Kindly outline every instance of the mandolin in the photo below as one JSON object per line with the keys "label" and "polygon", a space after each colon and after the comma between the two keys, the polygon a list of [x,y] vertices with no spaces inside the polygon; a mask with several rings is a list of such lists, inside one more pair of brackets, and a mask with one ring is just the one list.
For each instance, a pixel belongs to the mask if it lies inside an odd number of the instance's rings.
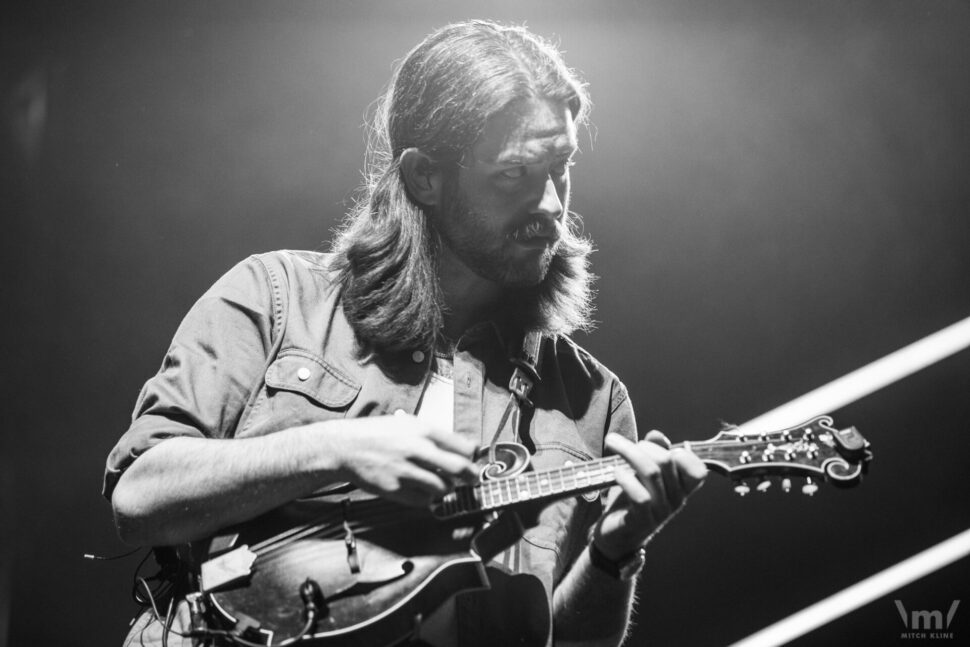
{"label": "mandolin", "polygon": [[[408,507],[353,491],[297,501],[215,536],[207,542],[198,572],[199,591],[188,596],[197,635],[221,635],[238,644],[272,646],[300,643],[332,647],[393,645],[414,633],[421,620],[458,592],[489,587],[484,564],[520,539],[524,529],[536,524],[538,512],[551,501],[613,486],[617,469],[629,469],[617,455],[541,471],[528,471],[529,456],[526,448],[515,443],[499,443],[492,463],[482,466],[482,478],[474,485],[461,486],[427,509]],[[673,445],[694,452],[712,471],[734,479],[737,494],[767,490],[775,478],[787,492],[795,477],[805,478],[801,491],[812,496],[824,480],[840,487],[858,484],[872,456],[868,443],[854,427],[836,430],[831,417],[820,416],[800,425],[774,432],[748,436],[726,429],[710,440]]]}

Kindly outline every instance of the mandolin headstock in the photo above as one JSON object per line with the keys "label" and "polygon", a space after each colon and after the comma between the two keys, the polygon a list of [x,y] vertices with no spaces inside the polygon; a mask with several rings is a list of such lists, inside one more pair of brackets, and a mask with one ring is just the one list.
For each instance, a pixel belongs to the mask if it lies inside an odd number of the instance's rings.
{"label": "mandolin headstock", "polygon": [[850,487],[860,481],[872,456],[868,441],[853,427],[837,430],[830,416],[819,416],[802,424],[782,430],[753,435],[743,435],[729,429],[723,431],[708,441],[685,443],[710,469],[738,481],[735,491],[742,495],[747,494],[751,488],[743,479],[760,479],[755,488],[763,492],[769,488],[773,477],[782,478],[782,489],[788,491],[791,486],[790,477],[805,477],[806,481],[802,488],[803,493],[811,495],[818,489],[815,480],[824,480],[841,487]]}

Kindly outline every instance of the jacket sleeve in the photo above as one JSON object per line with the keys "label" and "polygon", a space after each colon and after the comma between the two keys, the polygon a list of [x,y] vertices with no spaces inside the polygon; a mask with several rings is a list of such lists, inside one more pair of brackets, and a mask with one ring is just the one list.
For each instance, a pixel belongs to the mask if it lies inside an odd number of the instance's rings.
{"label": "jacket sleeve", "polygon": [[266,358],[272,348],[274,312],[278,307],[278,292],[273,289],[264,265],[258,257],[251,257],[233,268],[211,287],[192,307],[180,325],[166,354],[159,372],[144,385],[137,400],[129,429],[123,434],[108,456],[103,485],[103,495],[109,499],[121,474],[145,451],[168,438],[183,436],[218,438],[231,437],[253,389],[262,379]]}
{"label": "jacket sleeve", "polygon": [[610,415],[606,432],[618,433],[635,443],[640,439],[637,428],[633,406],[626,387],[619,379],[614,378],[611,396]]}

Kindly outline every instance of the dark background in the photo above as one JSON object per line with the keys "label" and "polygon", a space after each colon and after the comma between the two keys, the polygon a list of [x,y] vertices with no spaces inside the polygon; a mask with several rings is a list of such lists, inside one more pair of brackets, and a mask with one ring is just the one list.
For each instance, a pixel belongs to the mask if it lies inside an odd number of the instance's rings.
{"label": "dark background", "polygon": [[[577,339],[619,374],[634,395],[641,428],[661,428],[677,441],[713,437],[721,420],[739,423],[969,315],[970,4],[960,1],[862,2],[744,1],[560,2],[423,2],[108,2],[6,4],[3,15],[3,424],[0,592],[0,644],[21,645],[119,645],[134,606],[127,597],[136,557],[114,562],[84,562],[81,554],[122,552],[99,487],[104,458],[124,429],[141,383],[153,374],[183,313],[217,277],[248,254],[280,248],[324,248],[360,178],[364,116],[400,57],[426,33],[450,20],[480,16],[522,23],[561,42],[569,62],[589,79],[596,109],[574,176],[574,205],[597,244],[598,330]],[[651,547],[633,645],[720,645],[736,640],[970,526],[965,458],[970,415],[970,353],[964,352],[834,413],[838,424],[856,424],[873,444],[875,459],[864,485],[848,492],[825,487],[813,498],[777,492],[737,500],[728,481],[715,476]],[[947,609],[954,598],[970,599],[967,559],[810,633],[796,644],[896,644],[903,627],[892,601],[900,598],[908,609]],[[960,607],[949,630],[966,640],[970,610]]]}

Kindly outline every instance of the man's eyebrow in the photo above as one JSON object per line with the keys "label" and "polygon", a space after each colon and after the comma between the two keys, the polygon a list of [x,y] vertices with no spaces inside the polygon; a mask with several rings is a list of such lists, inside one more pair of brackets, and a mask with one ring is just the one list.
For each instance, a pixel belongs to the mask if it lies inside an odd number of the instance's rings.
{"label": "man's eyebrow", "polygon": [[549,151],[545,151],[531,155],[526,155],[514,154],[507,157],[500,156],[489,164],[499,166],[522,165],[530,165],[543,162],[548,159],[557,159],[571,158],[580,152],[579,146],[571,145]]}

